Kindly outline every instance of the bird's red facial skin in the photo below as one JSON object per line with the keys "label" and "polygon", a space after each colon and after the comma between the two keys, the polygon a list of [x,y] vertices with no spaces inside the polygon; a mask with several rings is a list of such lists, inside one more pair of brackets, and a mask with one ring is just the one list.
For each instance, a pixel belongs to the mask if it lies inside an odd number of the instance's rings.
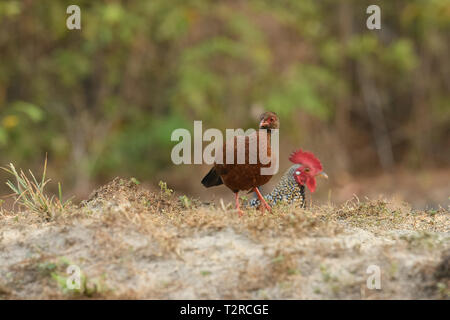
{"label": "bird's red facial skin", "polygon": [[312,194],[315,191],[316,187],[316,179],[314,177],[310,177],[308,178],[307,179],[307,183],[306,183],[308,188]]}
{"label": "bird's red facial skin", "polygon": [[[294,177],[297,183],[301,185],[306,185],[310,191],[310,192],[314,192],[316,188],[316,180],[314,175],[312,175],[313,170],[312,170],[307,167],[299,167],[294,173]],[[299,172],[299,174],[296,173]]]}

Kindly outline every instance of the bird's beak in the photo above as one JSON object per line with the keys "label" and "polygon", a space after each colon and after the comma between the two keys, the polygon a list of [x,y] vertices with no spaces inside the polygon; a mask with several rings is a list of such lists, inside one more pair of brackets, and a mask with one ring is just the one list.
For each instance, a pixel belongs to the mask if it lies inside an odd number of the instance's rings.
{"label": "bird's beak", "polygon": [[319,173],[318,172],[317,176],[327,179],[328,179],[328,175],[323,171]]}
{"label": "bird's beak", "polygon": [[269,123],[267,122],[263,119],[263,121],[262,119],[259,125],[260,128],[267,128],[269,127]]}

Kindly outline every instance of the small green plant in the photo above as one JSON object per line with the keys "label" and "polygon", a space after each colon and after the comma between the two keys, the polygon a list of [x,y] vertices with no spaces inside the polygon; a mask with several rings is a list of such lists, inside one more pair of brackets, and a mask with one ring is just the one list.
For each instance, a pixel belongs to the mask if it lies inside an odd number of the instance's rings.
{"label": "small green plant", "polygon": [[99,294],[106,290],[104,283],[105,281],[105,275],[95,278],[89,278],[79,269],[79,288],[70,288],[68,283],[71,283],[73,276],[68,274],[68,267],[77,265],[75,264],[65,257],[61,257],[57,262],[48,261],[38,265],[38,269],[45,275],[49,275],[57,283],[64,293],[69,294],[80,295],[88,297],[92,297],[94,295]]}
{"label": "small green plant", "polygon": [[281,254],[272,259],[272,263],[279,263],[283,261],[284,261],[284,256]]}
{"label": "small green plant", "polygon": [[42,274],[46,275],[50,275],[58,267],[56,263],[52,262],[43,262],[45,263],[41,263],[38,265],[38,269]]}
{"label": "small green plant", "polygon": [[22,170],[18,172],[12,163],[6,168],[4,167],[0,168],[14,176],[16,180],[16,184],[15,184],[9,180],[6,183],[9,188],[13,191],[13,194],[16,198],[15,203],[18,203],[29,210],[40,214],[44,214],[48,216],[52,216],[57,212],[59,212],[66,208],[70,203],[71,198],[64,202],[62,195],[62,188],[60,183],[58,183],[58,197],[46,195],[45,190],[46,185],[50,182],[50,179],[46,179],[47,159],[45,159],[44,168],[42,176],[39,182],[30,169],[28,177]]}
{"label": "small green plant", "polygon": [[441,282],[440,282],[436,284],[438,291],[441,296],[445,299],[450,297],[450,290],[445,283]]}
{"label": "small green plant", "polygon": [[83,295],[89,297],[91,297],[104,291],[103,279],[89,279],[82,273],[80,276],[80,285],[79,289],[70,289],[67,284],[69,277],[60,274],[56,272],[52,272],[51,277],[55,280],[65,293],[70,293],[78,295]]}
{"label": "small green plant", "polygon": [[138,180],[134,177],[133,177],[131,178],[130,179],[130,180],[133,184],[138,185],[140,184],[140,181]]}
{"label": "small green plant", "polygon": [[185,195],[181,196],[180,195],[179,199],[181,203],[184,207],[184,208],[189,209],[191,206],[191,200]]}
{"label": "small green plant", "polygon": [[159,186],[161,190],[162,193],[168,196],[172,195],[173,191],[173,190],[167,187],[167,183],[162,181],[159,181]]}
{"label": "small green plant", "polygon": [[320,265],[320,270],[322,274],[323,280],[325,282],[333,282],[337,281],[337,278],[331,274],[325,265]]}

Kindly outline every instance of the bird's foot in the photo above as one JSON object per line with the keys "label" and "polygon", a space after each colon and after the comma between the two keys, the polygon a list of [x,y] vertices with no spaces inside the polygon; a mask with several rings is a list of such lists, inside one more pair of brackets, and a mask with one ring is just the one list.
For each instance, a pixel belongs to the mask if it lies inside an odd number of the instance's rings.
{"label": "bird's foot", "polygon": [[264,213],[266,209],[270,212],[271,211],[271,207],[269,206],[264,205],[266,204],[261,204],[256,208],[260,211]]}
{"label": "bird's foot", "polygon": [[256,192],[261,204],[260,205],[259,207],[262,212],[264,212],[264,209],[266,209],[270,212],[272,211],[271,207],[268,204],[262,195],[257,187],[255,187],[254,190]]}
{"label": "bird's foot", "polygon": [[235,192],[235,199],[236,209],[240,217],[244,216],[243,215],[243,211],[240,208],[239,199],[238,192]]}
{"label": "bird's foot", "polygon": [[272,208],[270,207],[271,206],[266,203],[268,202],[263,202],[265,203],[261,206],[264,210],[264,208],[268,210],[270,212],[272,212]]}

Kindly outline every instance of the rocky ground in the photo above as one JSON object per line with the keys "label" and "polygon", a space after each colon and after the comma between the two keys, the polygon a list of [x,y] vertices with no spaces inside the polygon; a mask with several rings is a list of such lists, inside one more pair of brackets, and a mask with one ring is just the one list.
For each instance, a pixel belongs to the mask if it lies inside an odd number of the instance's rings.
{"label": "rocky ground", "polygon": [[[3,209],[0,214],[0,299],[96,298],[157,299],[450,299],[450,218],[449,207],[424,211],[412,210],[408,204],[379,199],[360,201],[355,198],[340,206],[325,205],[303,209],[294,207],[277,207],[272,214],[250,210],[240,219],[230,206],[207,204],[174,193],[163,184],[159,192],[151,192],[143,188],[134,180],[116,179],[109,184],[93,192],[89,199],[76,206],[46,214],[24,210],[12,212]],[[79,290],[69,289],[67,269],[71,264],[79,267],[82,275]],[[367,280],[373,273],[373,268],[381,270],[380,289],[368,289]]]}

